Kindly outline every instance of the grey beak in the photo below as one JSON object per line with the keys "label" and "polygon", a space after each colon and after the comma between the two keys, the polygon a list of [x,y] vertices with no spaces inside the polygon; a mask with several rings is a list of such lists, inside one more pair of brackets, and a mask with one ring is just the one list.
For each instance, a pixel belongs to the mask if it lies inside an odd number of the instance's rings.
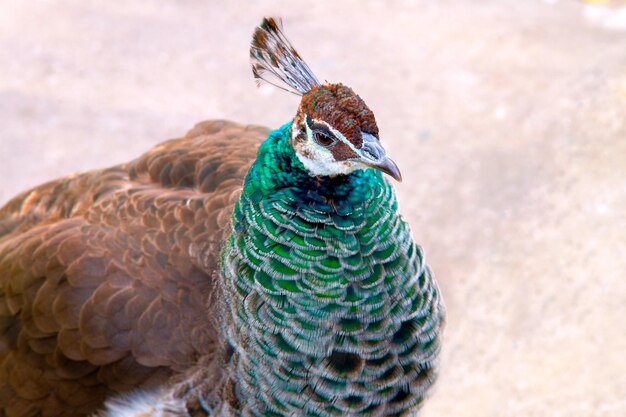
{"label": "grey beak", "polygon": [[363,142],[360,152],[360,157],[359,161],[368,166],[379,170],[389,175],[400,183],[403,180],[399,169],[393,160],[386,155],[386,152],[378,140],[372,135],[365,133],[362,134]]}

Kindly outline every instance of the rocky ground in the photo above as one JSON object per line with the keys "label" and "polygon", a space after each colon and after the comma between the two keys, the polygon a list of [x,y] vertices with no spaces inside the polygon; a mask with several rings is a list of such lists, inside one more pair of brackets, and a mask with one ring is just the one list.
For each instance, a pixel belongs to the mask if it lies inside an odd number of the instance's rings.
{"label": "rocky ground", "polygon": [[294,115],[298,98],[271,88],[255,89],[248,63],[248,46],[252,30],[264,15],[282,15],[289,36],[321,80],[342,81],[354,88],[376,113],[382,138],[403,172],[404,182],[397,186],[402,208],[438,277],[447,304],[448,322],[440,381],[421,416],[535,417],[623,417],[626,412],[626,10],[625,2],[581,2],[561,0],[331,1],[302,2],[283,0],[227,3],[200,0],[127,2],[0,0],[0,203],[23,189],[60,175],[126,161],[164,139],[179,136],[201,119],[222,118],[277,127]]}

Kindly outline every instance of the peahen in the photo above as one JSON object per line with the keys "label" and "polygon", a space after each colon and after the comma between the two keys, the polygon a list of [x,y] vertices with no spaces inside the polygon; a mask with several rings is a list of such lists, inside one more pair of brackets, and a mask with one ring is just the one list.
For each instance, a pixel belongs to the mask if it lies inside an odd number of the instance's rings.
{"label": "peahen", "polygon": [[201,122],[184,137],[162,143],[135,160],[110,168],[61,178],[18,195],[0,210],[0,415],[9,417],[64,416],[406,416],[418,409],[435,378],[444,313],[436,283],[399,212],[394,190],[382,172],[400,181],[400,172],[382,147],[374,115],[361,98],[343,84],[320,84],[283,34],[279,22],[266,18],[254,33],[251,54],[254,77],[303,96],[295,118],[275,131],[223,121]]}

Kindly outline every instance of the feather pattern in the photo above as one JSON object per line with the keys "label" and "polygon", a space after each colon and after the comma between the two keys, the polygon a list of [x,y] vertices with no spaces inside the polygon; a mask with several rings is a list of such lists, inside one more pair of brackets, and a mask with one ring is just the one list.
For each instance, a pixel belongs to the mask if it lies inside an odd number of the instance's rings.
{"label": "feather pattern", "polygon": [[85,416],[101,407],[107,397],[137,389],[150,389],[167,383],[171,389],[164,398],[183,399],[190,409],[201,409],[199,399],[216,386],[223,371],[222,346],[214,300],[219,263],[219,252],[228,233],[228,224],[246,173],[268,129],[220,121],[200,123],[183,138],[164,142],[130,163],[55,180],[17,196],[0,210],[0,393],[0,416]]}
{"label": "feather pattern", "polygon": [[282,21],[271,18],[265,18],[261,24],[254,32],[250,52],[251,63],[254,76],[258,83],[262,80],[279,88],[297,95],[303,95],[320,84],[308,66],[282,32]]}

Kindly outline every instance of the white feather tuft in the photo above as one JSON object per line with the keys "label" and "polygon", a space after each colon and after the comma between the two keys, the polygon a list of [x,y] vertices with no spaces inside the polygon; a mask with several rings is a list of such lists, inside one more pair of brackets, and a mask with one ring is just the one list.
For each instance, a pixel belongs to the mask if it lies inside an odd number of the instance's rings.
{"label": "white feather tuft", "polygon": [[165,398],[163,390],[157,390],[147,391],[145,390],[117,396],[110,399],[105,402],[105,409],[92,417],[154,417],[177,416],[188,416],[187,411],[182,401]]}

